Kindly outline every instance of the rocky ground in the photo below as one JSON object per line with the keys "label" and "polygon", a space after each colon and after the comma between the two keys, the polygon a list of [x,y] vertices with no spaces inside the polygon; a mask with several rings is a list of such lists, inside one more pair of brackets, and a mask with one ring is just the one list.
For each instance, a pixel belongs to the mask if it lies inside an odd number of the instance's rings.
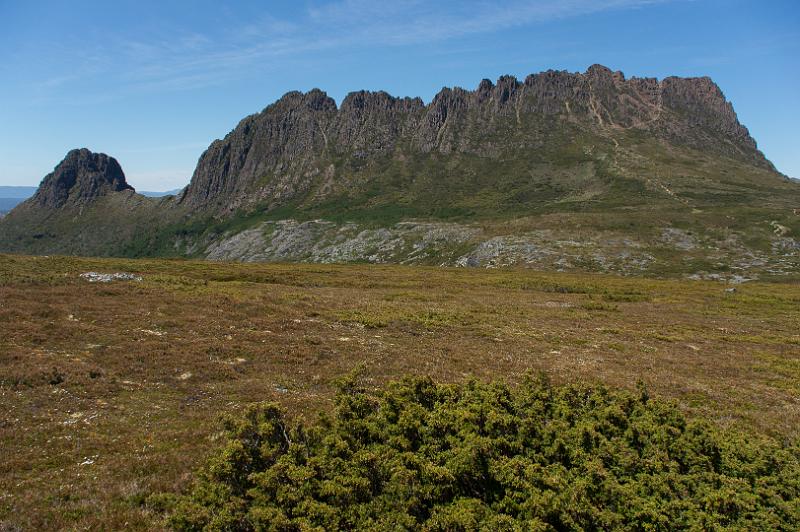
{"label": "rocky ground", "polygon": [[627,275],[658,272],[673,267],[689,278],[741,282],[768,276],[792,275],[800,266],[800,241],[776,231],[769,250],[752,249],[743,243],[741,235],[730,233],[721,238],[666,226],[656,238],[634,238],[627,234],[603,231],[576,236],[567,230],[542,229],[504,234],[476,225],[439,222],[401,222],[386,228],[371,228],[352,223],[338,224],[327,220],[299,221],[290,219],[266,222],[241,232],[224,234],[211,242],[202,253],[208,259],[221,261],[345,263],[349,262],[392,263],[491,268],[515,266],[560,271],[592,271]]}

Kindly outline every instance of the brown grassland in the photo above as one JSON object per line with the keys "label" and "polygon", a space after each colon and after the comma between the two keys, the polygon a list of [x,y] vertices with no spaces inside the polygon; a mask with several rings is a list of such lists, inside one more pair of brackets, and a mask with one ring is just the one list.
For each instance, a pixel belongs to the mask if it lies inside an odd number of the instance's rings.
{"label": "brown grassland", "polygon": [[[240,412],[247,403],[274,399],[294,415],[308,417],[331,406],[334,380],[358,367],[367,383],[378,384],[405,374],[429,375],[440,381],[501,378],[513,384],[527,372],[543,371],[555,382],[588,381],[633,389],[641,379],[653,395],[673,399],[688,412],[708,418],[724,428],[795,440],[800,432],[800,285],[795,281],[744,284],[730,293],[722,283],[508,270],[484,270],[389,266],[265,265],[156,260],[0,257],[0,529],[158,529],[162,519],[144,503],[151,493],[184,489],[193,471],[216,446],[222,414]],[[144,277],[141,282],[89,283],[78,276],[85,271],[134,272]]]}

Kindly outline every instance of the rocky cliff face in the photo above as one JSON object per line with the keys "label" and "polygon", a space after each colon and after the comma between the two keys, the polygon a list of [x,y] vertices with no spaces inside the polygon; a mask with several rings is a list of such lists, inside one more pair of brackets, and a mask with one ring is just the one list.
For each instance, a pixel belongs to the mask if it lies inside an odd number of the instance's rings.
{"label": "rocky cliff face", "polygon": [[60,208],[69,203],[78,205],[87,203],[110,192],[116,192],[134,189],[126,181],[123,171],[116,159],[105,154],[99,153],[93,153],[87,148],[71,150],[61,163],[57,165],[53,172],[45,177],[36,193],[28,202],[43,208]]}
{"label": "rocky cliff face", "polygon": [[395,98],[383,92],[358,92],[347,95],[340,107],[322,91],[290,92],[260,113],[246,118],[223,140],[215,141],[201,158],[190,185],[179,201],[192,208],[229,212],[261,202],[276,207],[315,190],[316,197],[325,196],[350,168],[385,156],[401,160],[413,154],[463,154],[502,159],[541,149],[561,130],[568,126],[611,138],[623,131],[635,131],[676,144],[739,159],[760,167],[771,168],[717,85],[708,78],[626,78],[623,74],[595,64],[584,73],[553,71],[530,75],[523,82],[506,75],[494,83],[484,79],[474,91],[445,87],[427,106],[418,98]]}

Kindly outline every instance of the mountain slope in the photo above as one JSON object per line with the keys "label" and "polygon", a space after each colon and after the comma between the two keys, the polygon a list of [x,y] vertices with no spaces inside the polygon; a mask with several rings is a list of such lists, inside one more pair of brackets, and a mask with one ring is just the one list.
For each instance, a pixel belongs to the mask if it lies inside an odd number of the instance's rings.
{"label": "mountain slope", "polygon": [[[768,273],[789,274],[797,268],[800,186],[774,170],[717,86],[708,78],[631,79],[596,64],[583,73],[545,71],[520,81],[506,75],[494,83],[484,79],[474,91],[445,87],[427,106],[418,98],[395,98],[383,92],[354,92],[338,105],[322,91],[290,92],[261,112],[243,119],[224,139],[213,142],[201,156],[189,186],[176,197],[153,202],[112,180],[111,188],[78,187],[62,205],[29,202],[12,212],[0,226],[0,250],[102,254],[199,256],[217,259],[254,260],[403,262],[491,266],[521,264],[544,268],[667,273],[675,272],[738,277]],[[104,220],[114,220],[115,232],[102,234]],[[53,235],[32,240],[32,234]]]}

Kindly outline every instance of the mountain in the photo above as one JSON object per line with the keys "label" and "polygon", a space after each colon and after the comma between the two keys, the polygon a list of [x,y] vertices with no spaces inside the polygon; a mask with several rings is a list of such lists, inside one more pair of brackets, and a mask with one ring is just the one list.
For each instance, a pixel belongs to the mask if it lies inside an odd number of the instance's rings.
{"label": "mountain", "polygon": [[139,191],[139,194],[149,197],[158,197],[173,196],[178,194],[183,190],[179,188],[180,189],[174,189],[166,191]]}
{"label": "mountain", "polygon": [[15,252],[80,254],[111,254],[120,244],[134,238],[137,230],[144,230],[152,221],[152,217],[160,218],[156,201],[137,194],[127,182],[123,171],[116,159],[105,154],[96,154],[85,148],[70,151],[54,170],[44,178],[34,195],[21,203],[3,218],[0,227],[0,249]]}
{"label": "mountain", "polygon": [[[0,250],[19,252],[187,256],[234,260],[355,261],[494,266],[519,264],[543,268],[690,274],[731,278],[791,273],[798,265],[800,186],[777,171],[761,152],[718,86],[708,78],[630,78],[596,64],[583,73],[549,71],[518,80],[510,76],[481,81],[476,89],[444,88],[427,105],[419,98],[396,98],[384,92],[353,92],[338,104],[319,89],[289,93],[259,113],[246,117],[223,139],[214,141],[200,158],[189,185],[176,196],[153,200],[135,193],[108,157],[72,152],[43,182],[37,195],[0,221]],[[82,181],[66,187],[77,163]]]}
{"label": "mountain", "polygon": [[56,209],[64,207],[68,203],[80,206],[85,205],[95,199],[113,192],[134,191],[133,187],[127,184],[124,174],[117,160],[104,154],[95,154],[84,148],[70,151],[65,158],[52,173],[46,176],[30,201],[33,206],[49,209]]}
{"label": "mountain", "polygon": [[[259,114],[244,119],[224,140],[213,143],[201,158],[182,203],[195,208],[211,209],[223,213],[262,203],[275,207],[297,199],[316,188],[311,204],[322,198],[351,197],[352,188],[374,187],[377,180],[400,191],[405,204],[417,204],[407,185],[420,176],[456,177],[470,197],[480,188],[497,189],[497,176],[479,176],[470,183],[463,175],[451,176],[449,171],[463,163],[467,174],[476,174],[475,166],[508,166],[508,179],[519,181],[517,162],[540,164],[578,163],[596,160],[582,148],[609,143],[626,133],[643,136],[642,141],[657,139],[679,146],[736,159],[756,167],[773,170],[716,85],[709,79],[625,79],[623,74],[595,65],[584,74],[549,72],[530,76],[522,83],[510,76],[500,78],[496,84],[484,79],[476,90],[444,89],[426,107],[420,99],[394,98],[385,93],[356,92],[347,96],[339,109],[334,101],[319,90],[289,93]],[[441,196],[442,203],[453,203],[451,186]],[[426,198],[432,190],[425,185],[419,192]],[[504,206],[516,212],[519,206],[506,202]]]}

